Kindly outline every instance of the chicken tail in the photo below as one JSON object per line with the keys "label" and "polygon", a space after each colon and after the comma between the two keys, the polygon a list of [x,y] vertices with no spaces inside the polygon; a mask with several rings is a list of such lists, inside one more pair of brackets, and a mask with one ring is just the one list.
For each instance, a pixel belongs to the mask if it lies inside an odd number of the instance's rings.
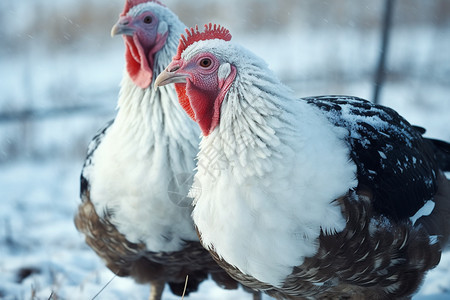
{"label": "chicken tail", "polygon": [[435,153],[439,167],[442,171],[446,172],[450,172],[450,143],[448,143],[444,141],[435,139],[425,138],[425,140],[429,141],[432,145],[435,152]]}
{"label": "chicken tail", "polygon": [[449,240],[450,236],[450,180],[446,178],[444,174],[440,173],[438,176],[438,188],[437,192],[434,197],[435,206],[431,214],[427,216],[423,216],[417,220],[416,224],[424,227],[428,232],[430,236],[436,236],[438,240],[441,245],[442,249],[450,249],[450,244]]}
{"label": "chicken tail", "polygon": [[[429,138],[427,138],[423,137],[425,141],[427,141],[431,146],[435,153],[438,165],[440,169],[441,170],[445,172],[450,172],[450,143],[440,140]],[[416,131],[422,135],[426,134],[426,129],[422,127],[414,125],[413,126],[413,127]]]}

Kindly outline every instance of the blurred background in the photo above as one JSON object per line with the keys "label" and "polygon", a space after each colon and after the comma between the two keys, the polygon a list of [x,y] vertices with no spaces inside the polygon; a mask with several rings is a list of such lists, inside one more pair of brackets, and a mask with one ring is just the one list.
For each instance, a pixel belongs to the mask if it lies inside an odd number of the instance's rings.
{"label": "blurred background", "polygon": [[[124,48],[122,38],[110,38],[110,30],[123,8],[124,0],[1,0],[0,6],[0,258],[0,271],[0,298],[13,294],[20,299],[27,299],[30,294],[48,296],[56,281],[63,299],[65,286],[78,287],[91,281],[86,274],[107,274],[102,265],[85,245],[72,224],[72,217],[78,203],[78,178],[89,141],[100,127],[113,118],[124,64]],[[225,1],[197,0],[161,0],[189,26],[211,22],[219,23],[230,29],[234,39],[265,59],[278,76],[300,96],[331,94],[352,94],[372,101],[378,60],[380,54],[385,0],[229,0]],[[385,83],[380,92],[379,103],[392,107],[414,124],[425,127],[429,136],[450,141],[450,0],[394,0],[389,43],[386,60]],[[448,292],[449,280],[450,261],[444,259],[444,270],[432,276],[421,291]],[[87,261],[76,269],[63,267],[73,261]],[[17,276],[24,270],[26,276]]]}
{"label": "blurred background", "polygon": [[[96,130],[113,115],[122,72],[124,48],[120,37],[111,38],[109,32],[123,6],[123,0],[20,0],[2,0],[0,4],[0,130],[0,163],[25,158],[45,158],[59,156],[72,159],[82,159],[88,142]],[[166,5],[174,10],[188,26],[210,22],[217,22],[230,28],[236,42],[241,43],[265,59],[285,83],[297,91],[299,96],[330,94],[350,94],[372,100],[374,81],[380,47],[385,0],[328,0],[259,0],[199,1],[165,0]],[[379,96],[382,104],[389,105],[420,105],[426,111],[429,100],[434,104],[450,111],[450,0],[395,0],[387,62],[386,85]],[[434,124],[428,130],[435,134]],[[450,130],[443,136],[450,139]],[[422,122],[421,117],[411,121]]]}

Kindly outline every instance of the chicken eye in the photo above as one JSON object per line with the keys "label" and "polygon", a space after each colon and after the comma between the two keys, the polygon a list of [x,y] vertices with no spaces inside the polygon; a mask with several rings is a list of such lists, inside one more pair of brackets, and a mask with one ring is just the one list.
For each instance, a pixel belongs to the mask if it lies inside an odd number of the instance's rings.
{"label": "chicken eye", "polygon": [[143,21],[145,24],[151,24],[153,20],[151,16],[146,16]]}
{"label": "chicken eye", "polygon": [[210,58],[204,58],[202,59],[201,59],[199,63],[201,67],[206,68],[210,67],[212,63],[212,62]]}

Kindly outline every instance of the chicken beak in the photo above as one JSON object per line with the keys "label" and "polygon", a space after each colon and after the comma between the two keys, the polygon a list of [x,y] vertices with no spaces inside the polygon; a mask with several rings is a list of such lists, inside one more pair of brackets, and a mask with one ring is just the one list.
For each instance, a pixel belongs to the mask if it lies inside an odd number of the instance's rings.
{"label": "chicken beak", "polygon": [[173,83],[186,83],[187,79],[190,76],[186,74],[180,74],[176,73],[176,71],[171,72],[166,70],[162,71],[156,79],[154,83],[154,89],[156,90],[158,87]]}
{"label": "chicken beak", "polygon": [[113,37],[120,34],[132,36],[134,34],[135,30],[135,29],[130,26],[130,21],[128,17],[121,17],[116,24],[112,27],[111,32],[111,36]]}

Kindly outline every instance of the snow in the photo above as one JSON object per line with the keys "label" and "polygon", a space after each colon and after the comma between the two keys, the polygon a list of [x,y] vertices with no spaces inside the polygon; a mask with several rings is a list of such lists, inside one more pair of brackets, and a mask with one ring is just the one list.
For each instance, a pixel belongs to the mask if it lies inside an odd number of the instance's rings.
{"label": "snow", "polygon": [[[110,39],[109,32],[123,6],[123,0],[108,1],[70,0],[59,1],[39,0],[25,1],[1,1],[0,7],[0,36],[2,40],[0,51],[0,114],[33,108],[38,109],[83,105],[95,107],[82,113],[20,120],[0,123],[0,299],[48,299],[53,292],[54,299],[93,299],[112,278],[111,282],[95,299],[145,299],[148,295],[148,286],[135,284],[132,279],[116,278],[86,244],[73,225],[73,216],[78,204],[79,176],[88,144],[95,132],[113,116],[123,67],[123,43],[120,38]],[[282,80],[302,96],[330,94],[348,94],[370,99],[372,91],[372,73],[377,54],[379,32],[375,30],[358,31],[358,26],[333,25],[328,16],[316,18],[315,22],[322,24],[318,29],[306,25],[302,18],[310,14],[308,6],[297,7],[287,14],[301,13],[301,18],[293,18],[284,31],[271,30],[281,26],[272,19],[269,27],[251,27],[245,19],[236,24],[232,22],[232,16],[255,15],[258,9],[237,9],[241,1],[222,2],[232,10],[217,19],[231,30],[234,42],[241,43],[265,59]],[[388,63],[391,76],[381,92],[382,103],[395,109],[411,123],[427,129],[427,136],[450,141],[450,101],[449,97],[450,51],[450,26],[425,25],[419,27],[405,26],[394,31]],[[450,250],[443,254],[440,264],[426,276],[425,282],[414,299],[421,300],[450,299]],[[187,299],[252,299],[242,291],[224,291],[209,281],[202,284],[199,292],[191,294]],[[83,23],[94,19],[87,13],[75,15],[80,4],[86,6],[95,5],[95,11],[104,17],[94,30]],[[188,19],[184,14],[182,18],[188,25],[201,24],[211,21],[209,12],[225,10],[209,10]],[[178,0],[168,0],[166,4],[180,14],[188,7]],[[166,290],[164,300],[179,299]],[[26,6],[32,4],[38,13],[30,13]],[[374,8],[375,2],[366,0],[366,6]],[[205,1],[197,1],[193,8],[200,7]],[[360,15],[365,11],[355,10],[352,15]],[[416,17],[424,18],[420,8]],[[33,24],[43,25],[33,28]]]}

